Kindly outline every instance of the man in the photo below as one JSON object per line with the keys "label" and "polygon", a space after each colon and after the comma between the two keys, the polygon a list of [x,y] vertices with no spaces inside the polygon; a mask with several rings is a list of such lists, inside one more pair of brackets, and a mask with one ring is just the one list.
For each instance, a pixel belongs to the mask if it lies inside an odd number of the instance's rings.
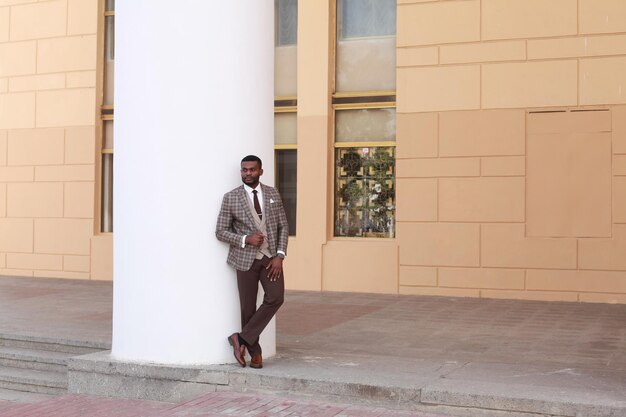
{"label": "man", "polygon": [[[275,188],[260,183],[259,179],[263,173],[261,158],[249,154],[241,160],[241,174],[243,185],[236,188],[225,194],[217,221],[216,234],[218,239],[230,245],[227,263],[236,269],[241,312],[242,331],[229,336],[228,341],[232,347],[235,358],[242,367],[246,367],[245,352],[247,347],[251,357],[250,367],[262,368],[262,355],[259,339],[260,334],[276,313],[284,301],[284,280],[282,263],[286,253],[288,241],[288,224],[280,195]],[[265,293],[262,305],[257,309],[256,304],[259,281],[263,287]]]}

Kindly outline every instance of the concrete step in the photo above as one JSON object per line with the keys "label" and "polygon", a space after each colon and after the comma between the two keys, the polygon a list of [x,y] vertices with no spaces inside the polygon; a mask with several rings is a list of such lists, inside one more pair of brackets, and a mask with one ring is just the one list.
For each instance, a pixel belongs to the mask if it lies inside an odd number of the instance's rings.
{"label": "concrete step", "polygon": [[0,346],[0,366],[31,369],[54,372],[60,372],[65,373],[67,370],[66,364],[67,358],[77,355],[72,353],[29,349],[13,347]]}
{"label": "concrete step", "polygon": [[3,366],[0,366],[0,388],[11,390],[35,393],[50,394],[55,395],[67,393],[67,373],[51,372]]}
{"label": "concrete step", "polygon": [[44,401],[49,399],[56,398],[56,395],[45,394],[20,391],[4,389],[0,389],[0,402],[4,405],[8,405],[4,402],[8,402],[22,404],[33,404]]}
{"label": "concrete step", "polygon": [[0,346],[16,348],[72,353],[77,355],[91,353],[111,348],[106,345],[95,342],[91,342],[63,339],[57,339],[44,337],[24,335],[6,334],[0,333]]}

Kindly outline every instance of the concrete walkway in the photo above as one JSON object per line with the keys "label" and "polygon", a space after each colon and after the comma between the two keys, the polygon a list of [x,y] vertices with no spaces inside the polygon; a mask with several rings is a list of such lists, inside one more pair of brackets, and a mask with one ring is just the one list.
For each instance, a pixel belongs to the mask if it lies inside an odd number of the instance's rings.
{"label": "concrete walkway", "polygon": [[[260,371],[228,365],[214,367],[234,378],[257,379],[256,391],[275,394],[306,395],[341,402],[379,404],[427,412],[464,416],[626,416],[626,305],[591,304],[335,293],[299,292],[288,292],[285,304],[279,313],[277,324],[278,356],[266,361],[266,367]],[[0,333],[84,341],[95,347],[108,348],[111,336],[111,283],[0,277]]]}

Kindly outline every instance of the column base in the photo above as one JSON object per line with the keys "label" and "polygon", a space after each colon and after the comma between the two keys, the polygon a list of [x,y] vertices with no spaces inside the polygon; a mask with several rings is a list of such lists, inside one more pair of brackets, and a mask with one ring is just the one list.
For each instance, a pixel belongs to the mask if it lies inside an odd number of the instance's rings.
{"label": "column base", "polygon": [[68,392],[74,394],[80,394],[171,402],[178,402],[190,399],[209,392],[214,392],[221,386],[227,386],[229,382],[228,370],[236,367],[233,365],[163,365],[154,363],[125,361],[114,358],[109,351],[104,351],[72,358],[68,362]]}

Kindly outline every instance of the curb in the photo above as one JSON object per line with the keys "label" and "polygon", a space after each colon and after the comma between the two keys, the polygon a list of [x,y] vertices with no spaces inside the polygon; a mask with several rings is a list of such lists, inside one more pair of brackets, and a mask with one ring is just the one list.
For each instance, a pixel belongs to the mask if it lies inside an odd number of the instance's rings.
{"label": "curb", "polygon": [[414,378],[415,384],[397,378],[397,384],[382,381],[384,377],[372,377],[371,369],[368,373],[341,372],[337,367],[329,373],[319,365],[297,367],[292,364],[302,358],[282,358],[277,361],[270,360],[264,370],[252,370],[234,365],[214,365],[176,366],[116,360],[106,351],[71,358],[68,362],[69,393],[175,402],[189,399],[207,392],[224,391],[277,393],[318,398],[322,397],[338,402],[364,403],[407,410],[441,412],[457,416],[527,416],[534,415],[566,417],[617,417],[626,415],[626,399],[617,397],[611,393],[570,388],[549,388],[513,383],[508,384],[446,379],[445,374],[424,379]]}

